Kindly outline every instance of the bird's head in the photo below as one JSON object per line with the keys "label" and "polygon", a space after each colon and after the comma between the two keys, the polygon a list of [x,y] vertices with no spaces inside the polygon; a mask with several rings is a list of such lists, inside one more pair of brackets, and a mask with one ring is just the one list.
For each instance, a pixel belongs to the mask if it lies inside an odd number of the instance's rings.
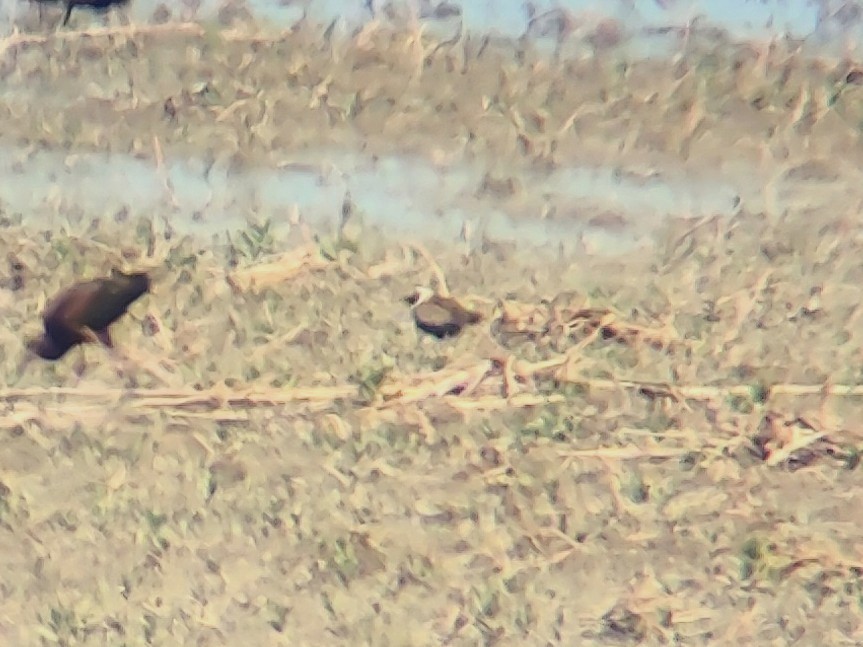
{"label": "bird's head", "polygon": [[417,286],[413,293],[403,298],[403,301],[413,307],[415,307],[430,300],[434,296],[434,292],[427,287]]}
{"label": "bird's head", "polygon": [[56,360],[63,356],[68,349],[62,348],[57,345],[51,337],[46,335],[41,337],[29,339],[26,343],[27,352],[48,360]]}

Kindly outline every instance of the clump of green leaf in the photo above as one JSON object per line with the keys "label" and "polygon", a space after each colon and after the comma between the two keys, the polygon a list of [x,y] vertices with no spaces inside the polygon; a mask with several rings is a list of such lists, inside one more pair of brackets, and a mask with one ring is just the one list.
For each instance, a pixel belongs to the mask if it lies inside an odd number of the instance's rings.
{"label": "clump of green leaf", "polygon": [[274,252],[276,247],[275,240],[272,230],[272,224],[270,219],[266,218],[261,223],[249,222],[247,228],[239,232],[235,241],[229,234],[228,238],[232,254],[240,256],[248,260],[253,261]]}
{"label": "clump of green leaf", "polygon": [[394,361],[387,356],[383,356],[380,360],[371,361],[361,366],[355,374],[354,379],[359,387],[359,399],[361,403],[368,404],[374,401],[380,386],[393,369],[394,365]]}

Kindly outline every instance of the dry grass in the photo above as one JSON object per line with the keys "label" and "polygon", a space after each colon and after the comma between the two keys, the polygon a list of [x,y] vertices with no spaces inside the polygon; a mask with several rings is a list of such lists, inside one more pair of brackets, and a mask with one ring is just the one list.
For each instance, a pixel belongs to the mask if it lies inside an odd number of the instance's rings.
{"label": "dry grass", "polygon": [[[575,39],[552,60],[530,44],[484,40],[476,35],[442,42],[417,29],[375,21],[345,39],[326,37],[322,28],[303,20],[287,32],[269,32],[240,21],[228,28],[176,22],[42,33],[19,32],[0,40],[0,77],[10,92],[0,99],[0,113],[9,126],[2,134],[4,141],[37,143],[47,136],[57,145],[84,150],[127,150],[138,156],[151,158],[154,135],[172,153],[184,155],[218,143],[218,154],[238,163],[287,164],[308,147],[353,145],[378,154],[396,150],[417,154],[445,165],[465,152],[490,161],[490,175],[509,188],[513,163],[544,170],[573,162],[617,164],[623,156],[646,165],[687,160],[694,166],[715,170],[731,162],[718,152],[733,144],[737,158],[760,166],[766,158],[785,160],[775,174],[808,172],[839,154],[860,164],[856,142],[860,118],[859,85],[845,83],[854,61],[812,60],[792,41],[778,41],[760,46],[734,43],[709,31],[693,31],[675,60],[632,61],[607,52],[597,57],[583,55],[584,40]],[[75,85],[80,96],[71,104],[56,87],[83,77],[101,78],[101,82]],[[23,110],[21,98],[36,95],[40,102]],[[620,140],[619,150],[609,153],[608,139]],[[174,117],[166,117],[165,102],[173,104]],[[508,170],[493,160],[507,160]],[[98,120],[99,129],[85,126]]]}
{"label": "dry grass", "polygon": [[[106,353],[88,347],[88,366],[80,383],[68,364],[46,365],[0,391],[8,461],[3,473],[6,551],[5,573],[17,583],[6,599],[17,634],[51,641],[230,642],[239,634],[263,643],[324,641],[410,644],[592,640],[705,641],[707,636],[778,636],[766,612],[777,595],[789,605],[813,604],[843,612],[861,565],[855,552],[838,539],[852,518],[831,489],[850,475],[862,440],[844,416],[858,409],[859,387],[839,385],[836,356],[853,352],[853,337],[838,347],[829,321],[841,312],[843,288],[813,269],[812,281],[824,280],[819,308],[805,316],[784,302],[807,304],[808,288],[783,278],[798,271],[794,264],[770,263],[773,279],[762,281],[766,257],[747,256],[748,268],[719,252],[714,263],[686,261],[638,286],[612,285],[600,261],[549,269],[514,250],[502,266],[496,247],[467,257],[432,246],[425,257],[392,244],[367,256],[365,244],[326,263],[308,245],[232,268],[228,241],[202,248],[157,236],[152,258],[126,259],[132,265],[162,264],[160,284],[118,327],[117,340],[140,360],[160,364],[163,377],[127,368],[126,386],[119,383]],[[15,250],[21,276],[12,328],[28,330],[36,325],[37,300],[67,280],[59,266],[100,273],[115,261],[99,244],[55,236],[48,245]],[[484,297],[495,305],[488,324],[444,343],[419,335],[399,295],[442,278],[457,295]],[[727,301],[718,317],[705,314],[705,300],[692,291],[696,277],[714,276],[750,298]],[[512,272],[541,275],[554,299],[515,292],[505,278]],[[764,334],[778,341],[804,335],[811,355],[788,355],[783,344],[756,340],[756,316],[770,324]],[[747,623],[731,622],[733,605],[755,598]],[[14,366],[22,349],[17,337],[7,337],[7,368]],[[696,243],[716,252],[738,246],[705,236]],[[9,227],[10,240],[38,239],[34,230]],[[399,258],[401,271],[381,277],[373,270]],[[826,517],[820,523],[794,524],[799,515]],[[72,565],[59,557],[71,549],[79,556]]]}
{"label": "dry grass", "polygon": [[[619,259],[572,258],[486,241],[469,253],[444,244],[407,245],[365,229],[353,241],[315,239],[298,218],[287,234],[273,234],[264,215],[246,230],[213,240],[179,238],[163,213],[121,224],[66,214],[52,232],[4,213],[0,300],[4,309],[0,534],[4,609],[0,631],[13,644],[369,644],[412,645],[859,643],[863,631],[861,561],[856,547],[860,400],[859,260],[863,243],[854,216],[829,210],[751,213],[743,209],[734,217],[670,223],[653,252]],[[310,28],[273,40],[256,37],[251,59],[218,35],[201,45],[196,31],[114,33],[112,56],[91,57],[103,35],[6,41],[3,83],[35,93],[95,60],[86,75],[108,85],[118,75],[136,79],[127,95],[42,105],[20,114],[13,95],[0,99],[3,138],[81,149],[105,147],[153,157],[212,145],[214,155],[278,158],[320,138],[374,133],[373,100],[396,96],[380,145],[430,150],[415,124],[441,142],[470,124],[477,137],[466,148],[503,156],[522,147],[521,162],[572,162],[577,142],[588,150],[628,118],[644,126],[626,136],[637,153],[648,138],[668,155],[717,156],[715,141],[757,119],[752,132],[789,120],[786,108],[721,111],[769,85],[780,66],[792,64],[789,80],[757,105],[779,106],[813,83],[794,52],[751,52],[736,69],[713,57],[717,84],[694,82],[711,71],[694,55],[686,71],[633,66],[616,80],[596,61],[512,61],[504,45],[480,56],[464,41],[446,47],[378,27],[341,44],[319,42]],[[113,265],[153,268],[157,283],[114,331],[124,359],[91,347],[58,364],[34,364],[26,375],[16,375],[24,334],[35,331],[45,298],[76,277],[103,274]],[[400,298],[419,283],[487,308],[486,323],[444,343],[419,334]],[[790,145],[788,168],[839,144],[815,127],[801,133],[786,124],[775,136]],[[696,101],[684,143],[670,114],[689,84]],[[178,96],[182,123],[164,119],[163,103]],[[249,90],[272,87],[287,74],[286,94]],[[288,129],[282,121],[299,117],[308,128]],[[560,82],[564,69],[584,83]]]}

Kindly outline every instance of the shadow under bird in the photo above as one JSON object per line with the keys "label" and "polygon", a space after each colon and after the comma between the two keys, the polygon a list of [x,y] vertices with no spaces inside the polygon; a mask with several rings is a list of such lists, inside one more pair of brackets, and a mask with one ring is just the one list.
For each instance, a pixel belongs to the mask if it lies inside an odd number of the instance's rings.
{"label": "shadow under bird", "polygon": [[27,349],[45,360],[58,360],[76,345],[88,342],[98,342],[109,348],[114,348],[108,327],[127,312],[128,307],[150,289],[150,277],[144,272],[127,274],[113,269],[110,277],[78,283],[62,292],[49,302],[43,314],[44,333],[41,337],[27,342]]}
{"label": "shadow under bird", "polygon": [[402,300],[412,306],[413,316],[416,324],[419,329],[440,339],[458,335],[466,325],[475,324],[483,320],[483,316],[478,312],[469,310],[460,304],[456,299],[439,295],[426,288],[417,288],[413,293]]}

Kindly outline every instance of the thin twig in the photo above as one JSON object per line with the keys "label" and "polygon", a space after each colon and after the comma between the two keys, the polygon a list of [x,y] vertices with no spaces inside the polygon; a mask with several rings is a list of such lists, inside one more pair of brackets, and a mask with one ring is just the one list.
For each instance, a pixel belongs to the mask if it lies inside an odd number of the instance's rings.
{"label": "thin twig", "polygon": [[167,195],[172,205],[176,210],[180,207],[169,171],[165,163],[163,151],[158,136],[153,135],[153,146],[157,173],[161,178]]}
{"label": "thin twig", "polygon": [[422,256],[430,266],[436,278],[438,285],[437,291],[441,296],[448,297],[450,293],[444,272],[440,266],[424,246],[418,243],[412,243],[408,246]]}

